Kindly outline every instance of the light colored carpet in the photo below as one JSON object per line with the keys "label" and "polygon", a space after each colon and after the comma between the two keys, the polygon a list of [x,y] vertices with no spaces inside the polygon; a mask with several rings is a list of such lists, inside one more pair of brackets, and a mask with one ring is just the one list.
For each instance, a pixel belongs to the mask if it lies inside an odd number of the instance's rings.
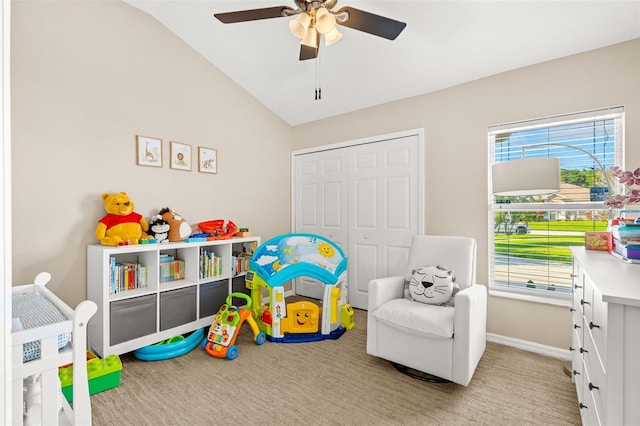
{"label": "light colored carpet", "polygon": [[137,360],[132,354],[121,355],[123,365],[120,387],[91,396],[94,425],[219,425],[223,424],[258,425],[464,425],[468,424],[487,425],[580,425],[580,419],[575,387],[564,371],[561,361],[490,342],[469,386],[465,388],[455,384],[435,384],[412,379],[398,372],[386,361],[366,354],[366,311],[355,310],[356,327],[343,335],[340,339],[309,343],[283,344],[267,342],[260,347],[253,342],[250,328],[245,324],[236,343],[239,349],[238,358],[231,360],[214,358],[198,347],[186,355],[168,360],[149,362]]}

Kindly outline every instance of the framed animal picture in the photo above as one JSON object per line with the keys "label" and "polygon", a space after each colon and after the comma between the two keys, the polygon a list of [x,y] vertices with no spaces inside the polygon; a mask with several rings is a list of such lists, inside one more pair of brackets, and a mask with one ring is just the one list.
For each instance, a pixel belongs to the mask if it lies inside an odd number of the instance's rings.
{"label": "framed animal picture", "polygon": [[137,165],[145,166],[162,167],[162,140],[158,138],[136,135],[137,155]]}
{"label": "framed animal picture", "polygon": [[198,167],[199,172],[216,174],[218,166],[217,154],[217,150],[203,147],[199,147],[198,156]]}
{"label": "framed animal picture", "polygon": [[170,145],[171,149],[171,160],[170,167],[173,169],[189,171],[191,170],[191,145],[171,141]]}

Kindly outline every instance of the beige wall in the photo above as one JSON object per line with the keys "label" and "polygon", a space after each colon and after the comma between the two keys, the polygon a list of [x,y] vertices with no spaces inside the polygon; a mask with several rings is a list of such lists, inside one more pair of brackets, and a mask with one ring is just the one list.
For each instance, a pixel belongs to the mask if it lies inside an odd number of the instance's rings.
{"label": "beige wall", "polygon": [[[409,129],[424,128],[426,177],[425,190],[426,209],[425,228],[427,233],[474,236],[478,242],[478,281],[488,283],[488,241],[487,128],[491,125],[619,105],[626,106],[626,165],[636,168],[640,163],[640,39],[610,47],[505,73],[433,93],[382,105],[333,118],[295,127],[293,135],[294,148],[299,149],[351,140]],[[570,316],[568,308],[495,297],[489,297],[488,332],[565,349],[570,345]]]}
{"label": "beige wall", "polygon": [[[98,242],[93,238],[97,222],[105,213],[100,195],[104,192],[127,191],[135,203],[136,211],[148,217],[167,205],[181,214],[191,223],[220,218],[245,226],[265,238],[290,231],[290,159],[292,129],[153,18],[121,1],[17,1],[12,2],[12,99],[13,283],[29,283],[38,271],[49,271],[53,274],[52,290],[73,307],[86,297],[86,245]],[[219,170],[217,175],[174,170],[168,167],[169,140],[190,144],[195,155],[198,145],[218,149]],[[163,138],[164,164],[162,168],[136,166],[135,134]]]}
{"label": "beige wall", "polygon": [[[479,241],[479,281],[487,283],[487,127],[495,124],[623,104],[627,113],[627,165],[640,165],[639,123],[640,93],[640,40],[502,74],[438,92],[291,128],[149,16],[119,1],[12,1],[13,260],[14,284],[29,282],[39,270],[53,273],[52,290],[73,307],[86,297],[86,245],[94,243],[95,224],[105,214],[99,196],[104,192],[127,190],[136,204],[136,210],[147,217],[166,205],[181,213],[191,223],[217,218],[231,219],[265,238],[290,231],[290,150],[417,128],[425,128],[426,186],[426,232],[474,236]],[[569,346],[569,309],[491,297],[489,304],[489,332],[562,348]],[[217,176],[169,169],[167,159],[170,140],[218,149],[220,164]],[[163,138],[165,159],[163,168],[140,167],[135,164],[135,134]]]}

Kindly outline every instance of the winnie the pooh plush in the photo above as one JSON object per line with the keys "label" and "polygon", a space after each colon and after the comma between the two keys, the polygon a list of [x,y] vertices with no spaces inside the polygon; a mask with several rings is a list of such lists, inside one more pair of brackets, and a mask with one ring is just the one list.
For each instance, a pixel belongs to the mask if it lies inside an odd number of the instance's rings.
{"label": "winnie the pooh plush", "polygon": [[142,215],[134,212],[134,204],[125,192],[117,193],[103,193],[102,197],[107,215],[102,218],[99,222],[96,229],[95,235],[102,245],[111,246],[117,246],[122,242],[128,242],[136,245],[141,239],[149,238],[146,232],[148,229],[148,224]]}

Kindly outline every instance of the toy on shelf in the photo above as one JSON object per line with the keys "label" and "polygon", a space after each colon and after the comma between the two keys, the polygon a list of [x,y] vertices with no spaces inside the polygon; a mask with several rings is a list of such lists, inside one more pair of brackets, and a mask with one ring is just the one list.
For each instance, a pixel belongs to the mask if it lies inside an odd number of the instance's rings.
{"label": "toy on shelf", "polygon": [[248,229],[250,228],[242,227],[238,229],[238,231],[235,236],[240,237],[248,237],[252,236],[252,232]]}
{"label": "toy on shelf", "polygon": [[198,223],[198,226],[203,233],[209,234],[209,240],[228,239],[232,237],[237,233],[238,229],[236,225],[232,221],[228,220],[226,228],[224,225],[224,219],[217,219]]}
{"label": "toy on shelf", "polygon": [[160,214],[155,214],[151,219],[149,223],[149,228],[147,232],[150,236],[154,238],[158,243],[168,243],[169,239],[170,223],[164,220]]}
{"label": "toy on shelf", "polygon": [[162,209],[158,214],[160,215],[162,219],[168,223],[170,227],[168,233],[168,240],[171,242],[179,242],[183,241],[190,236],[192,231],[190,226],[182,216],[167,207]]}
{"label": "toy on shelf", "polygon": [[[353,310],[346,301],[347,293],[347,260],[341,248],[322,236],[311,234],[286,234],[268,240],[256,249],[250,261],[250,269],[245,278],[246,285],[250,288],[253,305],[252,311],[261,331],[265,332],[269,341],[289,343],[305,342],[339,338],[346,330],[354,328]],[[306,276],[318,280],[325,285],[322,308],[310,301],[300,301],[287,304],[284,295],[284,284],[293,279]],[[262,306],[262,287],[268,291],[268,306]]]}
{"label": "toy on shelf", "polygon": [[[252,316],[251,307],[252,301],[250,297],[243,293],[231,293],[226,299],[226,303],[221,306],[218,312],[215,316],[207,336],[202,342],[202,347],[209,355],[220,358],[225,358],[232,360],[236,358],[238,354],[238,349],[235,342],[241,327],[244,322],[248,322],[254,334],[255,341],[258,345],[262,345],[266,339],[265,333],[261,332]],[[234,298],[240,298],[246,301],[246,305],[238,307],[232,304]]]}
{"label": "toy on shelf", "polygon": [[134,351],[134,356],[139,359],[146,361],[155,361],[168,359],[184,355],[194,349],[200,342],[204,335],[204,328],[200,328],[186,337],[182,336],[183,335],[173,337],[164,341],[138,349]]}
{"label": "toy on shelf", "polygon": [[111,246],[117,246],[121,243],[137,244],[141,240],[148,237],[146,233],[149,227],[143,216],[134,211],[134,204],[126,192],[121,192],[112,194],[106,193],[102,194],[103,202],[107,215],[100,219],[95,232],[95,237],[100,241],[102,245]]}

